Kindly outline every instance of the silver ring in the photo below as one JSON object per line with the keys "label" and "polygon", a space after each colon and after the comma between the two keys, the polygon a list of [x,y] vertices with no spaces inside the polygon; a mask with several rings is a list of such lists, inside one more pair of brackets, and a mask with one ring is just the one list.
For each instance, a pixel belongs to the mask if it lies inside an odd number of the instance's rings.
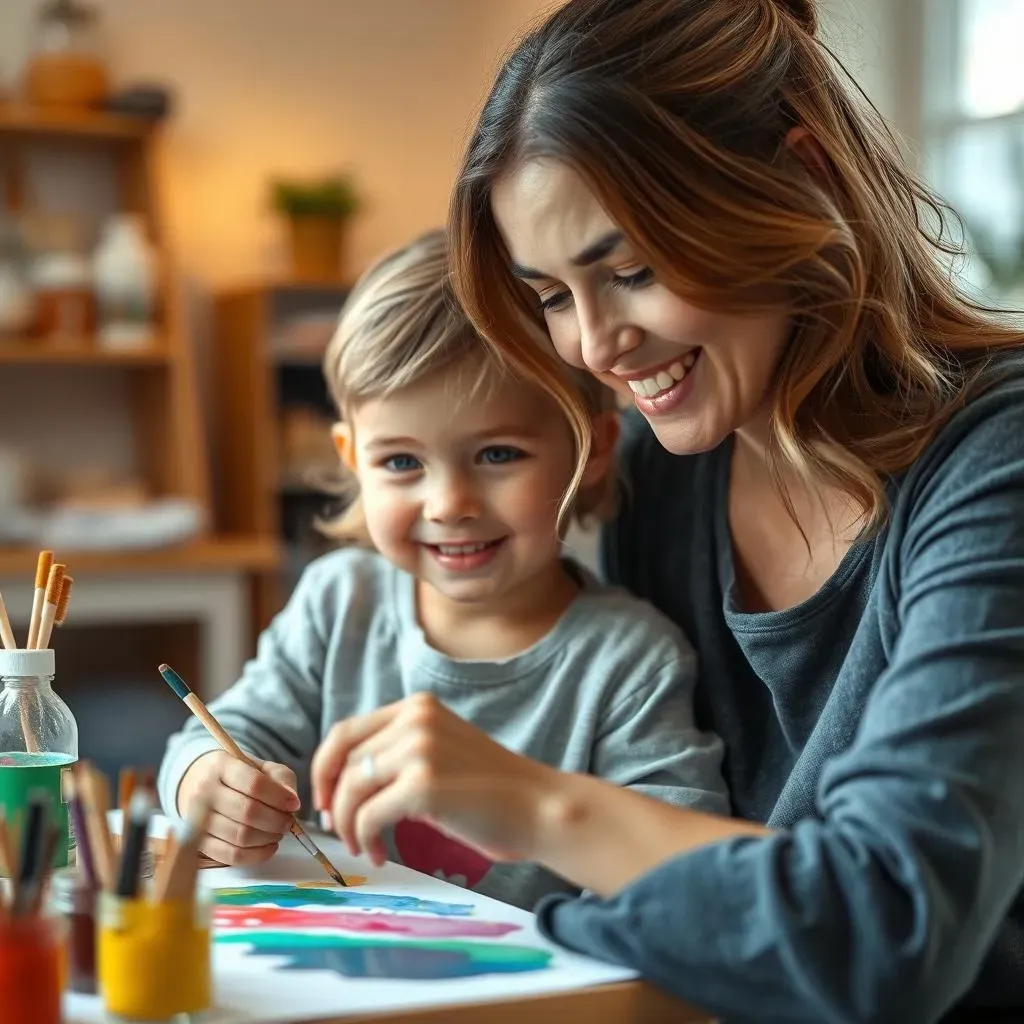
{"label": "silver ring", "polygon": [[360,762],[362,775],[367,782],[374,782],[376,779],[376,773],[374,760],[372,754],[367,753],[363,755]]}

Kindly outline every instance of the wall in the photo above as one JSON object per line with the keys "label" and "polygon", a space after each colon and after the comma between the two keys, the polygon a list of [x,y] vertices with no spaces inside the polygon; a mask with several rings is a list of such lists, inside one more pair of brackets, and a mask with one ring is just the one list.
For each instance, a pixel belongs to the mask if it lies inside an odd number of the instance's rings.
{"label": "wall", "polygon": [[[820,0],[822,16],[822,36],[838,54],[872,100],[887,117],[900,119],[898,72],[895,27],[903,11],[913,0]],[[480,5],[480,22],[478,38],[485,48],[497,54],[519,29],[558,5],[550,0],[507,0]]]}
{"label": "wall", "polygon": [[[367,194],[367,208],[354,227],[350,251],[354,270],[382,249],[443,218],[450,184],[468,125],[482,100],[502,52],[520,28],[554,5],[548,0],[299,0],[289,5],[277,0],[100,0],[107,48],[118,80],[155,79],[175,83],[178,111],[168,131],[164,163],[169,230],[186,276],[208,287],[284,268],[279,225],[265,205],[267,179],[275,172],[305,174],[351,166]],[[825,0],[825,33],[885,113],[898,109],[892,24],[895,10],[909,0]],[[13,79],[28,48],[32,21],[39,0],[4,0],[0,9],[0,72]]]}
{"label": "wall", "polygon": [[[265,204],[267,178],[275,173],[317,173],[341,167],[352,167],[367,194],[367,207],[352,238],[352,265],[358,267],[379,250],[440,219],[482,71],[473,35],[476,0],[302,0],[290,5],[275,0],[101,0],[108,52],[118,80],[157,79],[175,83],[178,110],[167,135],[164,164],[170,231],[185,272],[211,286],[283,267],[277,222]],[[10,78],[24,59],[37,0],[4,0],[0,8],[0,65]]]}

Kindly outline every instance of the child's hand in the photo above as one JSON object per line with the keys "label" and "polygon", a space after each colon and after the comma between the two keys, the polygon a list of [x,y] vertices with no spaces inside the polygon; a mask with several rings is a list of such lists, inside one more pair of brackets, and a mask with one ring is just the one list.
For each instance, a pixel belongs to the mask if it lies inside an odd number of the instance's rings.
{"label": "child's hand", "polygon": [[200,844],[200,850],[213,860],[226,865],[251,865],[261,863],[273,856],[282,837],[289,829],[292,814],[300,808],[295,773],[285,765],[269,762],[262,763],[264,771],[260,772],[225,752],[215,751],[199,757],[188,769],[179,784],[178,812],[185,815],[197,795],[203,795],[211,807],[208,832]]}

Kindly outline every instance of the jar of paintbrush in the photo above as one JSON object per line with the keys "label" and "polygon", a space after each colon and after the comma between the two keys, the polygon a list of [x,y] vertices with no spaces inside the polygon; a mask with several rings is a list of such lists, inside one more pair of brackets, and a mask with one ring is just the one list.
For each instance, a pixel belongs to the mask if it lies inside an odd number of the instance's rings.
{"label": "jar of paintbrush", "polygon": [[142,862],[151,806],[145,791],[133,796],[124,825],[124,836],[112,886],[98,893],[97,961],[99,989],[107,1016],[115,1020],[158,1022],[170,1021],[179,1015],[200,1013],[212,1006],[212,905],[206,890],[197,884],[199,842],[206,829],[209,811],[203,807],[196,808],[181,832],[168,838],[164,854],[150,885],[142,879]]}
{"label": "jar of paintbrush", "polygon": [[52,867],[64,867],[74,861],[75,834],[70,827],[64,791],[65,781],[78,758],[78,728],[70,710],[53,688],[55,662],[53,649],[12,650],[2,649],[0,653],[0,807],[9,827],[17,831],[22,827],[32,793],[48,794],[54,809],[59,836],[53,855]]}
{"label": "jar of paintbrush", "polygon": [[0,816],[0,860],[7,875],[0,893],[0,1024],[61,1024],[61,998],[65,976],[66,925],[63,919],[47,912],[43,896],[59,835],[53,803],[44,791],[30,795],[16,835],[12,836],[6,820]]}

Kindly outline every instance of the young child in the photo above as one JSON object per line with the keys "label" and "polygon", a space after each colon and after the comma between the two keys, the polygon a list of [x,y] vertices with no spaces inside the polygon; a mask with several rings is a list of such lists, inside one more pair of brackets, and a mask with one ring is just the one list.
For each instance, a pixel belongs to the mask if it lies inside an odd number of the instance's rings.
{"label": "young child", "polygon": [[[581,461],[567,418],[551,395],[508,374],[480,341],[448,291],[448,264],[443,233],[432,232],[384,258],[364,275],[349,298],[326,356],[325,372],[343,422],[333,432],[353,492],[352,502],[329,531],[347,545],[308,566],[287,605],[260,638],[257,654],[234,686],[210,705],[214,714],[249,755],[266,761],[264,776],[221,752],[194,720],[170,739],[158,781],[165,809],[183,814],[198,792],[209,798],[215,811],[202,850],[220,863],[253,864],[271,857],[308,788],[308,763],[333,723],[421,692],[432,695],[508,748],[565,770],[591,773],[670,802],[728,814],[728,799],[720,773],[721,743],[694,727],[691,704],[696,666],[694,652],[676,627],[645,603],[598,582],[561,553],[562,512],[581,518],[603,511],[613,492],[613,459],[618,427],[610,392],[587,376],[572,380],[592,410],[590,453]],[[390,858],[527,908],[545,893],[570,887],[531,863],[497,864],[421,822],[403,821],[386,838]]]}

